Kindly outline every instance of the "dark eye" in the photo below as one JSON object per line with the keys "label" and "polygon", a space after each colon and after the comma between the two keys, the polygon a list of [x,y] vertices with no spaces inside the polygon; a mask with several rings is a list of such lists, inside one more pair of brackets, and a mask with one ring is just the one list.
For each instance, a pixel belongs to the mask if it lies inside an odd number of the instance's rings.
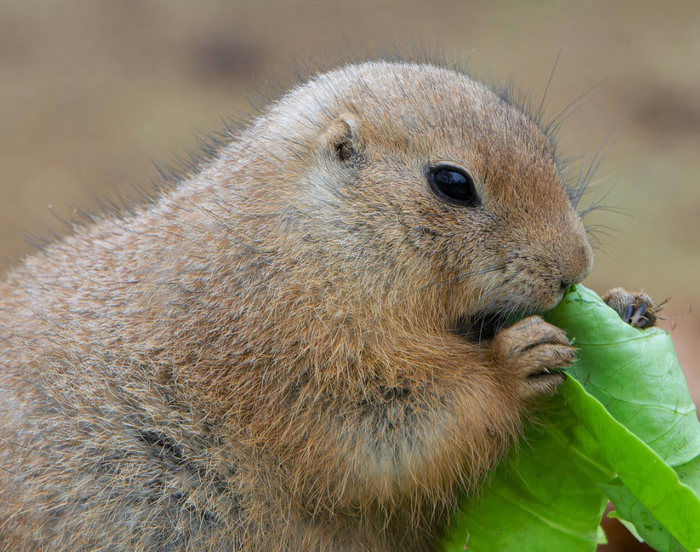
{"label": "dark eye", "polygon": [[468,206],[480,205],[480,201],[475,187],[473,179],[470,174],[460,167],[442,165],[438,165],[429,169],[428,179],[434,192],[443,199],[456,204]]}

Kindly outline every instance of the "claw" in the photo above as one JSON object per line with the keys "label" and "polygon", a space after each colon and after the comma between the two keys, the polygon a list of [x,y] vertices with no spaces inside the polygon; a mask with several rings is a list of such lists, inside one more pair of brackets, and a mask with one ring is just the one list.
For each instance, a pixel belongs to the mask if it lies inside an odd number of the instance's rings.
{"label": "claw", "polygon": [[[646,320],[645,316],[647,308],[645,303],[642,303],[635,311],[631,318],[629,322],[633,327],[641,327]],[[639,324],[641,320],[642,324]]]}
{"label": "claw", "polygon": [[624,310],[622,314],[622,320],[626,323],[630,323],[631,320],[633,315],[634,310],[634,306],[632,305],[628,305]]}

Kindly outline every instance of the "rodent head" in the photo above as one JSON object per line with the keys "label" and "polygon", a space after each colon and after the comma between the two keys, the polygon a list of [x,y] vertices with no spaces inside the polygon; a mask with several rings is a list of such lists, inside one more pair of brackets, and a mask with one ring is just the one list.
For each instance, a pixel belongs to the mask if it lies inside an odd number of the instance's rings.
{"label": "rodent head", "polygon": [[[360,302],[374,309],[412,310],[443,324],[488,315],[502,316],[549,309],[558,303],[566,287],[583,279],[592,267],[592,251],[581,222],[566,193],[552,140],[522,111],[481,84],[457,72],[428,65],[371,62],[338,70],[318,77],[288,94],[248,131],[258,163],[274,182],[275,198],[267,197],[268,210],[277,214],[288,237],[284,245],[308,266],[310,282],[325,278],[333,290],[347,289],[343,300]],[[262,193],[251,188],[248,193],[262,198]]]}

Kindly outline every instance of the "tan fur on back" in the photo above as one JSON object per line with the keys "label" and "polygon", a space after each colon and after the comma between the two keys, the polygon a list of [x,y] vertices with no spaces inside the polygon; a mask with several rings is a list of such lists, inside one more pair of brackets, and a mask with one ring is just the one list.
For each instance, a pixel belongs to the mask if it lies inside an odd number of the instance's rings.
{"label": "tan fur on back", "polygon": [[[527,377],[533,365],[514,361],[519,343],[498,338],[474,343],[454,331],[459,321],[488,313],[531,313],[556,305],[565,285],[581,280],[591,268],[591,252],[582,226],[565,193],[552,142],[524,113],[465,75],[434,66],[372,62],[320,75],[283,97],[196,174],[137,214],[95,222],[24,261],[0,286],[0,551],[362,551],[434,550],[436,538],[460,488],[473,489],[514,440],[532,399],[553,389],[537,389]],[[427,184],[427,170],[439,162],[458,164],[474,176],[482,206],[472,208],[443,202]]]}

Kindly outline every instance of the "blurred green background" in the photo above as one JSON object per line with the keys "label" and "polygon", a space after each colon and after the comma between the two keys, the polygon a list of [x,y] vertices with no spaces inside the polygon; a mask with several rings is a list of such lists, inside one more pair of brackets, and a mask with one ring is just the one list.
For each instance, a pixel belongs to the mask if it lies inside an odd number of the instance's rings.
{"label": "blurred green background", "polygon": [[216,130],[227,113],[251,112],[247,100],[292,76],[292,67],[308,65],[309,60],[358,59],[389,46],[407,54],[421,48],[444,51],[449,58],[469,57],[474,72],[501,80],[512,76],[518,85],[540,99],[558,54],[560,58],[547,95],[547,112],[554,116],[591,87],[597,87],[563,127],[561,153],[589,161],[609,134],[615,142],[595,176],[588,203],[610,192],[604,203],[621,211],[596,211],[587,223],[609,226],[596,255],[596,266],[586,285],[600,292],[619,284],[630,289],[644,288],[658,299],[671,298],[665,313],[677,324],[672,334],[697,404],[700,400],[700,311],[700,288],[700,1],[597,1],[583,2],[483,0],[421,2],[413,0],[356,0],[352,2],[311,0],[208,0],[0,0],[0,271],[31,250],[21,234],[43,236],[66,229],[58,222],[80,207],[99,212],[95,198],[134,197],[134,187],[148,188],[159,177],[153,163],[165,163],[197,147],[196,133]]}

